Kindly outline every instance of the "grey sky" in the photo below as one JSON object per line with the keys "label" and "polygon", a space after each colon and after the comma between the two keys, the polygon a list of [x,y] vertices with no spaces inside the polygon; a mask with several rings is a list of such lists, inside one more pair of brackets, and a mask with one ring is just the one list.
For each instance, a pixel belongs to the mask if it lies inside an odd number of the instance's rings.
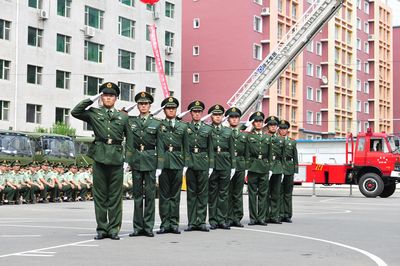
{"label": "grey sky", "polygon": [[398,0],[387,0],[387,2],[392,9],[392,18],[393,26],[399,26],[400,24],[400,1]]}

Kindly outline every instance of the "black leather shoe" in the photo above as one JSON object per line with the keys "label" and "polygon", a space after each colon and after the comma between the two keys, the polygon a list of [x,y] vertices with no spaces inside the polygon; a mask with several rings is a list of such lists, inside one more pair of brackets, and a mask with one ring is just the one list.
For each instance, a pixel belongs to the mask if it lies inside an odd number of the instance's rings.
{"label": "black leather shoe", "polygon": [[136,237],[142,235],[140,232],[136,231],[135,231],[131,233],[130,232],[129,237]]}
{"label": "black leather shoe", "polygon": [[186,232],[194,231],[194,227],[190,225],[185,229],[183,230]]}
{"label": "black leather shoe", "polygon": [[280,220],[270,219],[269,223],[276,224],[282,224],[282,222],[278,221]]}
{"label": "black leather shoe", "polygon": [[240,228],[245,226],[239,222],[232,222],[230,225],[230,226],[235,227],[240,227]]}
{"label": "black leather shoe", "polygon": [[265,226],[269,225],[265,222],[259,222],[258,225]]}
{"label": "black leather shoe", "polygon": [[174,228],[170,230],[170,233],[177,234],[181,234],[180,230],[178,229],[180,228]]}
{"label": "black leather shoe", "polygon": [[283,217],[282,222],[288,223],[292,223],[292,222],[291,218],[284,218]]}
{"label": "black leather shoe", "polygon": [[210,230],[216,230],[217,229],[217,225],[212,224],[211,226],[210,224]]}
{"label": "black leather shoe", "polygon": [[93,238],[96,240],[101,240],[107,237],[106,236],[104,233],[99,233]]}
{"label": "black leather shoe", "polygon": [[218,226],[220,229],[229,230],[230,230],[230,227],[226,224],[221,224]]}
{"label": "black leather shoe", "polygon": [[205,224],[204,224],[200,226],[199,229],[200,231],[205,232],[209,232],[209,230]]}
{"label": "black leather shoe", "polygon": [[158,234],[165,234],[169,232],[169,231],[164,228],[160,228],[159,232],[158,230],[157,233]]}
{"label": "black leather shoe", "polygon": [[144,232],[144,235],[148,237],[154,237],[154,233],[152,232]]}
{"label": "black leather shoe", "polygon": [[253,226],[257,224],[255,223],[257,222],[251,221],[247,224],[250,226]]}
{"label": "black leather shoe", "polygon": [[110,237],[112,240],[120,240],[120,236],[119,238],[118,234],[111,234]]}

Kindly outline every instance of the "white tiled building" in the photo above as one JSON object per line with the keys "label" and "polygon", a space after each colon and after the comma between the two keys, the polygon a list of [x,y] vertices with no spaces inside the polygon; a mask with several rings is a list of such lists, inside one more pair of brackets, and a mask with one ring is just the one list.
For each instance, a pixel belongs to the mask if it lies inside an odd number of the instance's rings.
{"label": "white tiled building", "polygon": [[0,96],[0,129],[32,131],[38,126],[47,128],[57,121],[66,121],[77,130],[77,135],[90,135],[91,131],[85,130],[86,125],[70,116],[70,110],[81,100],[97,93],[98,85],[107,81],[119,83],[122,91],[116,107],[130,106],[135,93],[145,89],[155,95],[154,109],[158,108],[164,98],[154,61],[154,56],[148,36],[147,25],[156,24],[159,44],[169,87],[175,97],[181,98],[181,0],[162,0],[153,8],[135,0],[0,0],[0,87],[2,92]]}

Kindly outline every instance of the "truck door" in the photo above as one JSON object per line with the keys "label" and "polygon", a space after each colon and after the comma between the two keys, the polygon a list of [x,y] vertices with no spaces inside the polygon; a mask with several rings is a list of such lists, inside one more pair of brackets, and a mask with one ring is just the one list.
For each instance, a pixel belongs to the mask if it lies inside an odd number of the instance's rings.
{"label": "truck door", "polygon": [[373,166],[374,166],[382,170],[383,170],[387,163],[387,154],[389,153],[389,149],[386,142],[384,138],[380,137],[371,137],[370,140],[369,147],[369,151],[367,152],[366,165]]}

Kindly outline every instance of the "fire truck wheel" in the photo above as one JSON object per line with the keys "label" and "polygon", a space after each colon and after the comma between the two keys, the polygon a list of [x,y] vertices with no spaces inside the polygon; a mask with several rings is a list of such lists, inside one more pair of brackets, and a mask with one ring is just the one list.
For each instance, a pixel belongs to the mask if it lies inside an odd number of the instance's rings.
{"label": "fire truck wheel", "polygon": [[366,197],[374,198],[380,195],[384,189],[384,183],[380,176],[374,173],[365,173],[359,180],[359,188],[361,193]]}
{"label": "fire truck wheel", "polygon": [[379,195],[381,198],[385,198],[389,197],[395,192],[396,188],[396,183],[394,182],[390,183],[389,183],[385,185],[383,192]]}

